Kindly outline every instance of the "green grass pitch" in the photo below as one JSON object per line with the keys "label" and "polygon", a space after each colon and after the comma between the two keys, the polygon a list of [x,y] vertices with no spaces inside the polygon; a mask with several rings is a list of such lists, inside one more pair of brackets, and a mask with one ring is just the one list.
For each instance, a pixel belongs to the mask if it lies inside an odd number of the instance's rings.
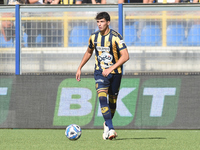
{"label": "green grass pitch", "polygon": [[80,139],[76,141],[71,141],[66,138],[64,133],[65,129],[0,129],[0,149],[3,150],[106,150],[104,149],[111,150],[171,150],[198,150],[199,148],[200,134],[200,130],[117,130],[118,136],[116,140],[108,140],[104,141],[102,138],[102,134],[103,130],[92,130],[86,129],[82,130],[82,135]]}

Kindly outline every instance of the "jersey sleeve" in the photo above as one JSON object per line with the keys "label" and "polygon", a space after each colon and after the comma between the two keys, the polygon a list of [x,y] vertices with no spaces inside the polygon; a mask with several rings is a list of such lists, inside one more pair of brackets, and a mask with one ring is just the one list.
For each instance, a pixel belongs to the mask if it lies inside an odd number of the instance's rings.
{"label": "jersey sleeve", "polygon": [[94,40],[91,39],[93,39],[92,36],[93,38],[92,34],[89,39],[89,43],[88,47],[93,50],[94,48]]}
{"label": "jersey sleeve", "polygon": [[127,49],[127,47],[121,35],[118,35],[116,38],[115,42],[116,42],[117,47],[119,51],[126,49]]}

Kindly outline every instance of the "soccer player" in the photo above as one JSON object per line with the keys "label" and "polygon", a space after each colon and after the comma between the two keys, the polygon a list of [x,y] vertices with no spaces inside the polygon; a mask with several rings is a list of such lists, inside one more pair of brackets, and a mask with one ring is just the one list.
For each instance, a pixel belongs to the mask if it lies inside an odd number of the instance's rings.
{"label": "soccer player", "polygon": [[[99,30],[91,35],[89,39],[89,45],[77,70],[76,76],[76,80],[80,82],[81,72],[82,68],[92,56],[94,49],[95,51],[95,67],[94,76],[96,84],[96,91],[97,91],[101,108],[101,111],[105,121],[103,125],[104,127],[103,138],[104,140],[116,138],[117,134],[114,129],[112,119],[115,113],[116,107],[116,103],[122,76],[122,66],[125,62],[129,60],[129,56],[127,48],[123,40],[121,35],[117,32],[109,28],[110,22],[110,15],[106,12],[101,12],[97,14],[96,19]],[[107,95],[109,95],[109,101],[107,101]]]}

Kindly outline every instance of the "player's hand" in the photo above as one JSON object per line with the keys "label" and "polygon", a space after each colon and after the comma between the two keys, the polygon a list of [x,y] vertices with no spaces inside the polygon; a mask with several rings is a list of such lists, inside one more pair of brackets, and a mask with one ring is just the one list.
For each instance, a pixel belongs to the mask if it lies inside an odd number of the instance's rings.
{"label": "player's hand", "polygon": [[106,77],[111,73],[111,72],[110,68],[106,69],[102,72],[102,74],[105,78]]}
{"label": "player's hand", "polygon": [[81,77],[80,79],[81,75],[81,70],[77,70],[76,76],[76,80],[79,81],[81,81]]}

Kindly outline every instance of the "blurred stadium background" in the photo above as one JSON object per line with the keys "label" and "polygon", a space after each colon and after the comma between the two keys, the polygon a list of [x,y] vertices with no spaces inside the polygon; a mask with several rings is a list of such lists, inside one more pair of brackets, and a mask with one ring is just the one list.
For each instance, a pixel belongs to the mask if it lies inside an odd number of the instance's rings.
{"label": "blurred stadium background", "polygon": [[[199,62],[200,28],[198,4],[194,5],[153,5],[152,6],[123,4],[123,22],[118,23],[118,5],[94,6],[48,6],[31,6],[33,7],[23,6],[20,7],[20,35],[21,49],[21,74],[27,73],[62,72],[68,72],[75,73],[83,53],[85,52],[88,42],[88,38],[97,28],[94,18],[97,12],[104,10],[109,12],[112,18],[111,27],[118,31],[119,23],[123,28],[123,36],[128,47],[132,59],[125,65],[125,73],[146,72],[198,72],[200,69]],[[0,43],[1,63],[0,72],[15,73],[15,25],[15,6],[3,6],[0,11],[2,26],[5,24],[11,24],[8,28],[3,27],[5,33],[1,33]],[[94,61],[90,61],[87,67],[83,71],[92,73]]]}
{"label": "blurred stadium background", "polygon": [[[0,127],[5,128],[51,128],[64,127],[63,123],[53,125],[52,121],[55,116],[54,111],[57,97],[57,89],[62,81],[68,78],[74,78],[75,73],[78,66],[87,47],[89,35],[96,31],[97,27],[94,18],[98,11],[106,11],[110,13],[111,17],[111,23],[110,27],[122,33],[130,55],[130,59],[124,66],[124,70],[125,78],[139,78],[142,83],[151,78],[160,87],[163,82],[156,78],[169,78],[170,82],[174,82],[173,86],[179,86],[180,98],[178,92],[175,97],[181,100],[171,103],[177,106],[174,109],[175,115],[171,121],[165,124],[157,120],[157,125],[156,123],[144,125],[137,122],[138,126],[134,124],[126,125],[126,127],[131,128],[199,128],[200,122],[195,119],[200,113],[197,109],[198,99],[200,60],[200,13],[199,4],[153,4],[149,5],[133,4],[122,4],[123,10],[119,11],[120,5],[85,5],[77,6],[73,5],[47,6],[31,6],[21,5],[16,16],[16,6],[1,6],[0,13],[1,28],[0,37],[0,82],[4,96],[6,90],[11,96],[11,100],[4,103],[7,107],[1,108],[1,122]],[[87,65],[83,68],[83,72],[86,78],[92,79],[94,64],[94,58],[91,58]],[[91,122],[83,124],[83,128],[95,128]],[[70,81],[70,88],[74,84],[75,87],[79,87],[78,83]],[[19,68],[19,76],[15,75],[17,64]],[[123,21],[119,22],[119,15],[123,16]],[[190,119],[183,116],[191,116],[191,114],[196,114]],[[19,23],[19,30],[16,30],[16,23]],[[168,121],[171,114],[165,114]],[[20,43],[19,47],[16,47],[16,43]],[[140,103],[136,103],[140,109]],[[179,118],[173,122],[176,116]],[[187,110],[184,114],[182,110]],[[165,81],[164,85],[169,82]],[[123,29],[121,32],[119,27]],[[15,59],[19,56],[19,60]],[[181,80],[173,80],[179,78]],[[141,102],[142,107],[144,102]],[[31,118],[31,115],[36,116]],[[14,38],[19,36],[20,38]]]}

